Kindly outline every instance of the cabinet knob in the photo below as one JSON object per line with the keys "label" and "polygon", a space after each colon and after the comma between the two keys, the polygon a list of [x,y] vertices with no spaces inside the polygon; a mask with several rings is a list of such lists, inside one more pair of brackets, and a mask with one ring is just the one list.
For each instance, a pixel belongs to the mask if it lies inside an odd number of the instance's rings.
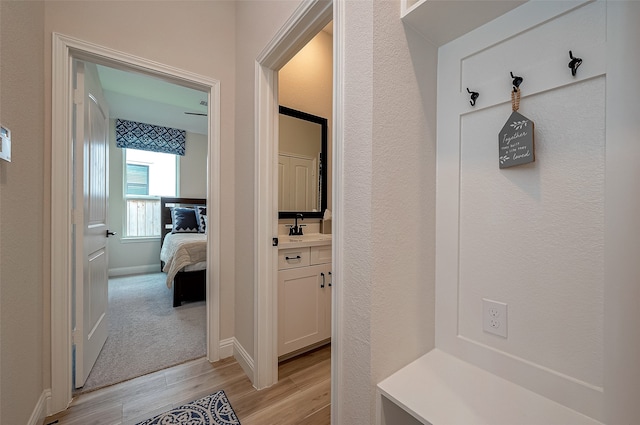
{"label": "cabinet knob", "polygon": [[285,256],[285,260],[289,261],[290,260],[297,260],[301,259],[301,255],[300,257],[299,255],[295,257],[291,257]]}
{"label": "cabinet knob", "polygon": [[325,276],[324,272],[319,273],[321,274],[322,279],[321,288],[324,288],[325,286]]}
{"label": "cabinet knob", "polygon": [[332,287],[332,272],[328,272],[328,274],[330,278],[328,285],[330,287]]}

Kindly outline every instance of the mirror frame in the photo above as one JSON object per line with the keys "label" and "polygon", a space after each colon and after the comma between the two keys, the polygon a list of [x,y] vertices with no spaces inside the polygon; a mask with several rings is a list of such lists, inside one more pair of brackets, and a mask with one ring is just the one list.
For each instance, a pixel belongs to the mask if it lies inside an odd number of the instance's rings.
{"label": "mirror frame", "polygon": [[288,116],[313,122],[321,125],[321,157],[320,164],[321,198],[321,204],[319,210],[315,212],[311,211],[279,211],[279,219],[295,218],[298,213],[303,214],[304,218],[323,218],[325,209],[327,208],[327,149],[328,127],[328,120],[324,118],[280,105],[279,108],[279,113]]}

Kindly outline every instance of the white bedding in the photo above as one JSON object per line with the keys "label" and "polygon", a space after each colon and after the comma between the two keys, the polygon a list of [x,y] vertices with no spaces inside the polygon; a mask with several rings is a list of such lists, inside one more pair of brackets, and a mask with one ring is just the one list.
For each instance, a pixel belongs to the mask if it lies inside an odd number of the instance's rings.
{"label": "white bedding", "polygon": [[206,255],[207,251],[206,234],[202,233],[168,233],[164,240],[161,249],[160,258],[165,263],[162,271],[167,273],[167,278],[166,282],[168,287],[172,287],[173,280],[176,274],[183,269],[190,271],[206,269]]}

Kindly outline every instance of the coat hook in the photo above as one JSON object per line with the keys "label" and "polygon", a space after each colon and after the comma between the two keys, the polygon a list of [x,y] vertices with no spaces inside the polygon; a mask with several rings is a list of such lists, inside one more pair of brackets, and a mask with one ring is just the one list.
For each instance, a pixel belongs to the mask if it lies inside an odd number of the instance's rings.
{"label": "coat hook", "polygon": [[513,72],[510,72],[511,78],[513,78],[513,87],[514,85],[513,91],[516,92],[518,88],[523,81],[523,78],[518,76],[514,76]]}
{"label": "coat hook", "polygon": [[569,54],[571,60],[568,65],[569,68],[571,68],[572,76],[576,76],[576,72],[578,68],[582,63],[582,59],[577,57],[574,57],[571,50],[570,49]]}
{"label": "coat hook", "polygon": [[471,106],[475,106],[476,100],[479,96],[479,93],[474,91],[470,91],[468,87],[466,92],[470,93],[471,100],[470,101]]}

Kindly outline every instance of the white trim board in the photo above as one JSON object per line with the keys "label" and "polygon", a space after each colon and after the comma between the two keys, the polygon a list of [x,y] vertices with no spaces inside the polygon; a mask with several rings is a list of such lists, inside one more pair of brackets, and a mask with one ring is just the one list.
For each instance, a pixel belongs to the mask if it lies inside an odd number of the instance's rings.
{"label": "white trim board", "polygon": [[241,367],[248,376],[254,376],[255,372],[255,364],[253,360],[249,354],[243,346],[234,338],[232,338],[232,354]]}
{"label": "white trim board", "polygon": [[161,271],[160,263],[156,264],[153,264],[137,266],[122,267],[116,268],[110,268],[108,271],[108,277],[114,277],[125,276],[139,274],[143,274],[156,273]]}
{"label": "white trim board", "polygon": [[255,304],[254,325],[254,365],[253,384],[259,390],[277,383],[277,248],[271,245],[272,238],[278,236],[277,186],[278,179],[277,166],[278,138],[277,71],[283,66],[332,19],[333,1],[308,0],[303,2],[260,54],[256,60],[255,77],[256,102],[255,119],[256,138],[255,145],[255,227],[254,300]]}
{"label": "white trim board", "polygon": [[343,336],[344,288],[343,290],[344,274],[343,260],[344,256],[344,177],[344,160],[343,156],[345,135],[344,108],[344,78],[345,61],[344,50],[346,34],[345,27],[346,1],[336,1],[334,5],[333,72],[333,102],[332,167],[332,202],[334,210],[332,218],[332,266],[334,278],[334,284],[332,288],[332,306],[331,333],[332,337],[331,354],[331,416],[333,423],[337,424],[342,416],[342,403],[345,398],[343,394],[344,382],[343,353],[341,349]]}
{"label": "white trim board", "polygon": [[229,338],[221,340],[220,339],[219,350],[219,358],[222,359],[233,356],[234,352],[235,338],[231,337],[233,338]]}
{"label": "white trim board", "polygon": [[51,217],[51,356],[52,371],[50,414],[65,410],[71,400],[71,311],[72,219],[71,215],[72,183],[72,68],[74,58],[124,69],[134,69],[140,72],[161,77],[173,83],[208,92],[208,129],[209,151],[207,200],[215,220],[208,222],[213,231],[208,233],[209,268],[207,274],[207,357],[211,362],[219,359],[219,344],[220,240],[211,236],[220,234],[220,88],[219,81],[142,58],[53,32],[52,42],[52,124]]}
{"label": "white trim board", "polygon": [[47,406],[51,399],[51,392],[48,388],[41,393],[41,394],[27,423],[27,425],[41,425],[46,417],[47,415],[47,411],[49,410]]}

